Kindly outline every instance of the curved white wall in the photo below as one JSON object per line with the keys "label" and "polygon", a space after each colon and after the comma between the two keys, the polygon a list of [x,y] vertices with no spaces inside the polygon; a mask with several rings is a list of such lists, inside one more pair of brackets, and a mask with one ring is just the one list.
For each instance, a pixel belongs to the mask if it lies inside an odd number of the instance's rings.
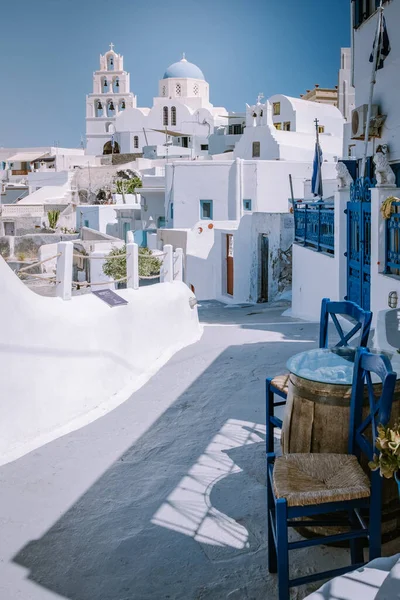
{"label": "curved white wall", "polygon": [[0,305],[3,318],[0,335],[0,464],[10,461],[37,447],[90,422],[107,412],[128,398],[130,394],[143,384],[179,349],[199,339],[201,332],[196,309],[190,309],[189,300],[192,294],[185,284],[177,282],[154,285],[136,290],[119,290],[119,294],[130,302],[125,306],[111,308],[92,294],[74,297],[71,301],[39,296],[26,287],[0,257]]}

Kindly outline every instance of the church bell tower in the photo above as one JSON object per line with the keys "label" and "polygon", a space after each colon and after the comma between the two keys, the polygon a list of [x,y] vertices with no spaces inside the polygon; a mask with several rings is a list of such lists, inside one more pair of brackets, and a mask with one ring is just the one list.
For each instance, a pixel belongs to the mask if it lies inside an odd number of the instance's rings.
{"label": "church bell tower", "polygon": [[128,108],[135,108],[137,103],[136,96],[130,92],[130,75],[123,69],[123,56],[114,52],[114,44],[110,43],[110,48],[104,55],[100,55],[100,69],[93,73],[93,92],[86,97],[86,153],[90,155],[98,155],[111,153],[112,143],[114,153],[120,152],[118,137],[115,133],[115,120],[120,113]]}

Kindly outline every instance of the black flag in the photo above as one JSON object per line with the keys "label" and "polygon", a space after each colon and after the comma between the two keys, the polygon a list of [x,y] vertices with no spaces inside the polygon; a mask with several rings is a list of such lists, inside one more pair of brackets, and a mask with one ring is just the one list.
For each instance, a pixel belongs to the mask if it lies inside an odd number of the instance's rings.
{"label": "black flag", "polygon": [[[382,14],[381,24],[378,41],[378,47],[377,60],[375,70],[378,70],[384,67],[384,61],[390,52],[391,48],[387,31],[385,18]],[[373,57],[375,45],[375,39],[373,46],[373,50],[369,58],[369,62],[373,62]]]}

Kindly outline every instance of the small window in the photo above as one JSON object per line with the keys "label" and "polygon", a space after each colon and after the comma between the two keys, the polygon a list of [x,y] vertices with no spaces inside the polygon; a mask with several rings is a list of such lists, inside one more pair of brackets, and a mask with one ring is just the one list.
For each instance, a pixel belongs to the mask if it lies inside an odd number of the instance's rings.
{"label": "small window", "polygon": [[283,130],[286,131],[290,131],[291,129],[291,123],[289,122],[284,122],[283,125]]}
{"label": "small window", "polygon": [[325,127],[323,126],[318,126],[318,133],[323,134],[325,131]]}
{"label": "small window", "polygon": [[196,83],[193,88],[193,91],[195,96],[199,95],[199,87]]}
{"label": "small window", "polygon": [[161,216],[162,217],[158,217],[157,223],[157,227],[160,228],[166,227],[165,226],[166,222],[165,217]]}
{"label": "small window", "polygon": [[282,130],[282,124],[281,122],[277,122],[276,124],[275,122],[275,126],[277,130]]}
{"label": "small window", "polygon": [[84,227],[90,228],[89,227],[89,220],[86,220],[85,218],[84,223]]}
{"label": "small window", "polygon": [[134,147],[135,149],[139,148],[139,140],[138,136],[134,136]]}
{"label": "small window", "polygon": [[274,103],[273,104],[273,115],[278,116],[276,115],[280,115],[280,110],[281,104],[280,102],[276,102]]}
{"label": "small window", "polygon": [[166,86],[163,86],[162,91],[162,95],[165,96],[166,96]]}
{"label": "small window", "polygon": [[172,106],[174,107],[171,107],[171,124],[172,126],[176,126],[176,107]]}
{"label": "small window", "polygon": [[211,200],[200,200],[200,218],[204,220],[212,220],[213,218],[213,201]]}
{"label": "small window", "polygon": [[250,199],[244,199],[243,202],[243,209],[246,211],[251,211],[252,209],[252,200]]}
{"label": "small window", "polygon": [[170,218],[173,219],[174,215],[174,207],[173,203],[171,203],[170,208]]}
{"label": "small window", "polygon": [[259,158],[260,156],[260,142],[256,141],[252,143],[252,157],[255,158]]}
{"label": "small window", "polygon": [[209,147],[208,144],[201,144],[201,151],[208,151]]}
{"label": "small window", "polygon": [[233,125],[229,125],[228,133],[231,135],[241,135],[243,131],[242,125],[240,124],[231,124]]}
{"label": "small window", "polygon": [[163,124],[164,126],[168,126],[168,107],[164,106],[163,109]]}
{"label": "small window", "polygon": [[177,96],[181,96],[181,90],[182,92],[181,86],[181,85],[182,84],[178,83],[175,88],[176,94]]}

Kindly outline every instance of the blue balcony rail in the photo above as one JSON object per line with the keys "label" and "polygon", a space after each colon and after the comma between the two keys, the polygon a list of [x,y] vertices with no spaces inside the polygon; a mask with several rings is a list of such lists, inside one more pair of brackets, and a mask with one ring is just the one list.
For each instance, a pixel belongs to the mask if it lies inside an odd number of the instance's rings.
{"label": "blue balcony rail", "polygon": [[393,202],[392,207],[394,211],[391,215],[389,219],[386,220],[386,256],[385,273],[398,276],[400,275],[400,202]]}
{"label": "blue balcony rail", "polygon": [[334,202],[293,200],[293,208],[295,228],[295,242],[304,246],[312,248],[316,251],[334,255]]}
{"label": "blue balcony rail", "polygon": [[376,184],[376,180],[366,177],[364,178],[360,177],[355,180],[350,186],[350,202],[371,202],[371,188],[374,188]]}

